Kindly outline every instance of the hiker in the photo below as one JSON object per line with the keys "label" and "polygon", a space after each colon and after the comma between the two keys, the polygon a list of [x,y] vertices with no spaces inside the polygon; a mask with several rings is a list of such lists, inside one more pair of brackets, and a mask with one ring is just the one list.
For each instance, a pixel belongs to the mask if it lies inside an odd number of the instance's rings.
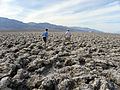
{"label": "hiker", "polygon": [[46,47],[46,44],[48,36],[48,29],[46,29],[43,33],[43,39]]}
{"label": "hiker", "polygon": [[70,42],[71,35],[70,30],[67,30],[65,34],[65,38],[64,43],[64,45],[66,41],[69,41]]}

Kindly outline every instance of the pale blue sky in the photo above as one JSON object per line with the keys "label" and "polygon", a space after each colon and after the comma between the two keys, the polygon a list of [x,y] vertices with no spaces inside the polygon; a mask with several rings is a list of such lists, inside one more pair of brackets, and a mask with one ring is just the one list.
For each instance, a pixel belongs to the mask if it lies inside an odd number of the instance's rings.
{"label": "pale blue sky", "polygon": [[93,28],[99,30],[106,32],[115,32],[119,31],[120,33],[120,0],[0,0],[0,9],[1,7],[0,13],[0,17],[6,17],[12,19],[16,19],[25,22],[38,22],[36,23],[46,22],[59,25],[70,26],[76,26]]}

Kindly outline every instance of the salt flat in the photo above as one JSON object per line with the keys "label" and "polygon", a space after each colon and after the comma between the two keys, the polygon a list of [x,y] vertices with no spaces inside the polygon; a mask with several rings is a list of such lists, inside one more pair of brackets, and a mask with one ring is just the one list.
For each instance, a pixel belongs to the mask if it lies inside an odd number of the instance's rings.
{"label": "salt flat", "polygon": [[47,44],[46,48],[44,47],[42,37],[42,32],[0,32],[0,89],[2,90],[6,89],[11,90],[120,90],[120,35],[118,34],[93,33],[83,32],[71,32],[72,36],[71,39],[71,43],[66,41],[64,45],[63,43],[64,39],[64,33],[66,32],[49,32]]}

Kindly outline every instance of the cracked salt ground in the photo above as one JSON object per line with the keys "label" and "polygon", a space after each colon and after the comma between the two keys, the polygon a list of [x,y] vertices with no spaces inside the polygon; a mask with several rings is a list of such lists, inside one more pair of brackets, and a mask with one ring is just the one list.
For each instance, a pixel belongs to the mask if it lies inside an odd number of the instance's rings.
{"label": "cracked salt ground", "polygon": [[64,32],[49,32],[48,42],[46,48],[44,48],[42,38],[42,33],[40,32],[1,32],[0,35],[0,90],[55,90],[120,90],[120,35],[116,34],[93,33],[77,32],[72,32],[72,34],[71,43],[67,42],[63,45],[64,36]]}

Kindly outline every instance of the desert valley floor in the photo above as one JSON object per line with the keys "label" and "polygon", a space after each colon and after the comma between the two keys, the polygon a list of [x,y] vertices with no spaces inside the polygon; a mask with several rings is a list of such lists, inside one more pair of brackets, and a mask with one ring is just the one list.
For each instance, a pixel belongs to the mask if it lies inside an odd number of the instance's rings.
{"label": "desert valley floor", "polygon": [[111,34],[99,33],[77,32],[71,32],[72,36],[71,39],[71,43],[66,41],[64,45],[63,43],[64,39],[64,33],[66,32],[49,32],[48,40],[46,48],[44,47],[42,37],[42,32],[0,32],[0,90],[120,90],[120,34]]}

